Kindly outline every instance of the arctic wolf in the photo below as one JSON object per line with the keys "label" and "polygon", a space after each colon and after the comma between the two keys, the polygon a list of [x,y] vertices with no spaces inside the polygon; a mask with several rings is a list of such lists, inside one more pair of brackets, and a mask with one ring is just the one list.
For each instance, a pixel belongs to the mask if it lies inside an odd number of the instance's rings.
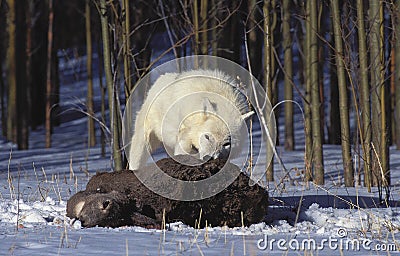
{"label": "arctic wolf", "polygon": [[218,70],[196,70],[179,73],[167,73],[159,77],[151,88],[141,108],[136,117],[134,130],[129,153],[130,170],[136,170],[145,165],[150,154],[147,152],[152,152],[163,144],[168,153],[173,155],[190,154],[202,160],[213,158],[226,158],[229,154],[234,143],[238,141],[239,129],[245,120],[254,113],[248,111],[248,106],[245,96],[233,84],[234,80],[230,77]]}

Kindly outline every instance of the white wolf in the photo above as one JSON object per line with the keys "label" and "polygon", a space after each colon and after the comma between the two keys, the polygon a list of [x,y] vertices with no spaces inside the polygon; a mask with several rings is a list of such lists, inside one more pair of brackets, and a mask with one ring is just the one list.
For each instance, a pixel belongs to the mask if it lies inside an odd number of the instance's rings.
{"label": "white wolf", "polygon": [[130,146],[129,157],[130,170],[136,170],[145,165],[150,152],[154,151],[163,143],[166,150],[174,155],[185,154],[190,154],[203,160],[211,158],[226,157],[229,153],[234,142],[238,139],[239,128],[247,118],[255,112],[248,112],[248,106],[245,96],[235,87],[231,85],[235,80],[218,70],[195,70],[178,73],[167,73],[159,77],[151,88],[136,118],[134,132]]}

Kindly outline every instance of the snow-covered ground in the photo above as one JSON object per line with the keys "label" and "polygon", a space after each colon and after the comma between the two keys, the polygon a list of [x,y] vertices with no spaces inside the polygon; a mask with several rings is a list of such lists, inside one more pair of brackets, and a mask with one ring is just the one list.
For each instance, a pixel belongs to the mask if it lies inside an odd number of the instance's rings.
{"label": "snow-covered ground", "polygon": [[[398,253],[400,246],[400,209],[398,204],[400,200],[400,152],[391,148],[391,159],[392,183],[389,201],[380,205],[378,188],[374,188],[369,194],[364,187],[344,188],[340,146],[324,145],[324,153],[326,174],[325,178],[326,184],[322,187],[302,182],[302,171],[304,167],[304,147],[300,144],[305,140],[301,122],[296,122],[297,149],[292,152],[286,152],[279,146],[278,151],[290,175],[290,181],[280,166],[275,162],[275,182],[269,183],[270,203],[269,211],[264,222],[245,227],[230,228],[224,227],[210,227],[203,229],[196,229],[181,223],[170,223],[165,230],[151,230],[138,227],[104,228],[97,228],[82,229],[78,221],[71,225],[71,220],[65,216],[65,208],[67,199],[79,190],[83,190],[90,177],[100,170],[110,170],[110,154],[107,148],[106,157],[102,157],[100,146],[88,149],[86,143],[86,118],[78,115],[72,109],[80,105],[85,99],[85,82],[77,82],[72,79],[62,83],[61,91],[63,116],[64,121],[59,127],[55,127],[53,137],[53,149],[44,149],[44,129],[33,130],[30,137],[30,150],[17,151],[14,145],[0,139],[0,255],[266,255],[393,255]],[[75,75],[68,66],[63,68],[71,73],[70,78]],[[100,95],[97,89],[95,97],[99,100]],[[284,127],[280,127],[282,136]],[[383,191],[384,198],[387,191]]]}

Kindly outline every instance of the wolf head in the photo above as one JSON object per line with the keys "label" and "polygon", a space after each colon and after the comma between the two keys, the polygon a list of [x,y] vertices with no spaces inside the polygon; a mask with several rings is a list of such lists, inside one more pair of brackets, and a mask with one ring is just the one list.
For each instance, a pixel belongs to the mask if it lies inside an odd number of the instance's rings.
{"label": "wolf head", "polygon": [[[197,158],[204,160],[220,158],[226,158],[229,156],[235,137],[233,133],[237,132],[237,125],[231,125],[227,122],[217,115],[216,106],[207,98],[203,98],[203,111],[194,113],[183,120],[179,129],[178,138],[174,153],[175,155],[184,154],[189,154],[194,156]],[[240,120],[236,120],[238,124],[250,117],[255,112],[249,112],[242,115]]]}

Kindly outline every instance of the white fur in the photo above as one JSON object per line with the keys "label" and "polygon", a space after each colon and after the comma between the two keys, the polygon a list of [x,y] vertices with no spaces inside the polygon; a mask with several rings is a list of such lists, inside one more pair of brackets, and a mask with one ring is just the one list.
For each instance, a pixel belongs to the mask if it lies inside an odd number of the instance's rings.
{"label": "white fur", "polygon": [[134,133],[130,147],[129,156],[130,169],[136,170],[145,165],[148,157],[147,146],[153,151],[163,143],[167,151],[176,155],[181,154],[191,154],[203,159],[210,157],[215,158],[225,156],[230,149],[232,135],[236,135],[242,121],[249,117],[251,113],[247,113],[247,103],[245,97],[235,88],[230,84],[234,80],[220,71],[202,70],[196,70],[179,73],[167,73],[159,77],[151,88],[136,118]]}

